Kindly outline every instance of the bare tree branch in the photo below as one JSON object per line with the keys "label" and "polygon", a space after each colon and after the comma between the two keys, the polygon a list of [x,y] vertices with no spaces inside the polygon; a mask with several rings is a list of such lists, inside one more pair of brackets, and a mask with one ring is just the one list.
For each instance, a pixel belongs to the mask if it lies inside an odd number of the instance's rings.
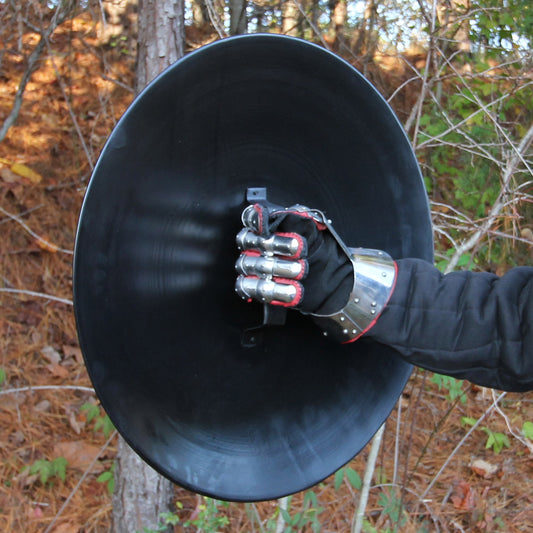
{"label": "bare tree branch", "polygon": [[0,129],[0,143],[3,141],[9,129],[16,121],[18,117],[22,103],[24,93],[27,85],[36,67],[37,63],[48,40],[57,27],[67,19],[76,4],[75,0],[60,1],[52,18],[50,23],[46,29],[39,31],[41,37],[28,59],[26,68],[23,74],[16,93],[11,111],[4,121]]}
{"label": "bare tree branch", "polygon": [[506,203],[504,200],[509,191],[509,184],[519,164],[525,161],[524,158],[525,153],[533,141],[533,124],[532,124],[518,146],[513,148],[513,153],[509,158],[503,172],[501,188],[497,199],[490,210],[489,214],[483,224],[464,242],[456,248],[446,268],[445,272],[450,272],[456,267],[462,255],[476,247],[482,238],[489,230],[494,223],[496,219],[500,214]]}

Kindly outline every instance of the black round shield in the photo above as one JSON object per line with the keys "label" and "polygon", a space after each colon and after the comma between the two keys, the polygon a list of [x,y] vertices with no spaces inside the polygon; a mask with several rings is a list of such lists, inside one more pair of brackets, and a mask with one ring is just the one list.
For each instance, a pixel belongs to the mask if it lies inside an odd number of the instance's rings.
{"label": "black round shield", "polygon": [[412,256],[431,260],[433,248],[428,205],[418,166],[402,128],[385,101],[369,83],[347,63],[322,48],[299,40],[271,34],[224,39],[190,54],[163,73],[136,99],[110,136],[91,179],[81,213],[75,250],[74,299],[80,342],[94,387],[107,413],[126,440],[148,463],[179,485],[219,499],[243,501],[271,499],[307,488],[331,474],[357,454],[389,415],[412,370],[391,349],[366,339],[347,346],[329,342],[307,317],[291,310],[286,325],[265,328],[256,347],[243,346],[243,332],[262,322],[263,306],[242,301],[234,293],[234,263],[238,255],[234,242],[248,187],[267,187],[269,201],[286,206],[297,203],[324,210],[347,245],[384,249],[396,258]]}

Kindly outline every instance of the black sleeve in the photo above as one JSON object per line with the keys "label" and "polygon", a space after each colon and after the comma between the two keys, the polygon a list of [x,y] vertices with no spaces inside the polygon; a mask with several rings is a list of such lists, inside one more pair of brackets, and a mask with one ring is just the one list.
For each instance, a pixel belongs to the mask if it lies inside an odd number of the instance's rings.
{"label": "black sleeve", "polygon": [[444,275],[426,261],[413,259],[398,260],[398,275],[395,289],[388,304],[374,326],[366,335],[379,342],[394,347],[406,361],[429,370],[467,380],[480,385],[510,391],[524,391],[533,389],[533,267],[516,267],[501,277],[488,273],[456,272]]}

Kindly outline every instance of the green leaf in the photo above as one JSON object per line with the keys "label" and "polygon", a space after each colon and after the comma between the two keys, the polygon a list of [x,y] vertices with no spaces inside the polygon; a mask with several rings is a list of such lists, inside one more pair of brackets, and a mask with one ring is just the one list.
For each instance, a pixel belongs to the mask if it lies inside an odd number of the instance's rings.
{"label": "green leaf", "polygon": [[290,524],[291,522],[291,516],[287,510],[280,508],[279,509],[279,510],[284,520],[287,524]]}
{"label": "green leaf", "polygon": [[81,410],[83,413],[84,411],[88,422],[90,422],[96,417],[100,415],[100,410],[99,406],[91,403],[86,403],[82,405]]}
{"label": "green leaf", "polygon": [[305,494],[304,497],[303,504],[305,508],[312,507],[310,508],[318,507],[318,503],[316,495],[312,490],[308,490]]}
{"label": "green leaf", "polygon": [[111,479],[113,478],[113,473],[110,471],[105,471],[97,477],[97,482],[103,483],[107,482]]}
{"label": "green leaf", "polygon": [[341,486],[343,482],[344,478],[344,468],[340,468],[335,474],[334,479],[334,486],[335,490],[338,490]]}
{"label": "green leaf", "polygon": [[492,448],[495,453],[498,454],[502,451],[503,447],[510,448],[510,443],[507,436],[505,434],[498,432],[494,432],[487,427],[483,427],[482,429],[488,436],[485,448],[488,449]]}
{"label": "green leaf", "polygon": [[360,477],[358,473],[350,467],[346,467],[345,471],[346,475],[347,478],[350,483],[355,489],[360,490],[362,486],[362,482]]}
{"label": "green leaf", "polygon": [[44,459],[39,459],[34,462],[30,469],[30,474],[39,474],[41,482],[44,484],[47,482],[52,473],[52,464],[48,460]]}
{"label": "green leaf", "polygon": [[66,468],[68,463],[65,457],[57,457],[52,463],[53,475],[60,478],[64,482],[66,478]]}
{"label": "green leaf", "polygon": [[164,525],[177,525],[179,522],[179,518],[175,513],[169,512],[164,512],[160,514],[160,516],[163,521]]}
{"label": "green leaf", "polygon": [[527,421],[523,424],[522,431],[523,435],[527,438],[531,440],[533,440],[533,423],[529,421]]}
{"label": "green leaf", "polygon": [[461,419],[461,423],[466,425],[473,426],[477,423],[477,419],[476,419],[472,417],[462,417]]}

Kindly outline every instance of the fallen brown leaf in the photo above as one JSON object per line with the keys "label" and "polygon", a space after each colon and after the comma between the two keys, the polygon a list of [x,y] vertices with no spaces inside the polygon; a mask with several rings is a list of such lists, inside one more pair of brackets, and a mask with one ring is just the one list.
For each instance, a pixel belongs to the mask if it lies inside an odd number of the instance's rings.
{"label": "fallen brown leaf", "polygon": [[76,361],[80,364],[83,364],[84,362],[83,356],[80,348],[76,346],[64,345],[63,345],[62,349],[63,353],[66,358],[70,357],[74,357]]}
{"label": "fallen brown leaf", "polygon": [[25,402],[26,396],[24,393],[10,393],[8,394],[3,394],[0,398],[0,408],[9,409],[17,408]]}
{"label": "fallen brown leaf", "polygon": [[[54,447],[54,454],[58,457],[64,457],[67,461],[69,467],[85,471],[89,466],[96,456],[100,453],[101,447],[90,444],[82,440],[76,441],[64,441],[57,443]],[[91,470],[91,473],[97,473],[101,472],[105,469],[102,464],[96,461]]]}
{"label": "fallen brown leaf", "polygon": [[23,488],[27,488],[31,486],[36,483],[39,478],[39,474],[30,474],[30,470],[29,467],[13,478],[13,480],[19,487]]}
{"label": "fallen brown leaf", "polygon": [[496,465],[482,459],[474,459],[470,465],[471,469],[478,475],[484,478],[484,479],[488,479],[498,472],[499,468],[499,465]]}
{"label": "fallen brown leaf", "polygon": [[18,175],[17,175],[8,168],[2,168],[0,171],[0,176],[4,182],[10,184],[19,183],[20,179]]}
{"label": "fallen brown leaf", "polygon": [[51,402],[45,399],[36,404],[34,408],[34,411],[39,412],[46,412],[50,410],[51,406]]}
{"label": "fallen brown leaf", "polygon": [[76,434],[80,434],[82,429],[86,426],[85,425],[84,423],[77,420],[74,412],[70,411],[68,415],[69,424]]}
{"label": "fallen brown leaf", "polygon": [[61,378],[67,378],[69,375],[69,370],[60,364],[51,364],[46,366],[47,370],[54,376]]}
{"label": "fallen brown leaf", "polygon": [[41,354],[47,361],[53,365],[59,364],[61,360],[61,356],[57,350],[56,350],[51,346],[44,346],[41,350]]}
{"label": "fallen brown leaf", "polygon": [[82,530],[82,525],[80,524],[75,524],[71,522],[66,522],[59,525],[51,531],[54,533],[77,533]]}
{"label": "fallen brown leaf", "polygon": [[455,508],[460,510],[464,510],[471,511],[475,509],[475,492],[467,482],[461,481],[456,486],[450,498]]}

